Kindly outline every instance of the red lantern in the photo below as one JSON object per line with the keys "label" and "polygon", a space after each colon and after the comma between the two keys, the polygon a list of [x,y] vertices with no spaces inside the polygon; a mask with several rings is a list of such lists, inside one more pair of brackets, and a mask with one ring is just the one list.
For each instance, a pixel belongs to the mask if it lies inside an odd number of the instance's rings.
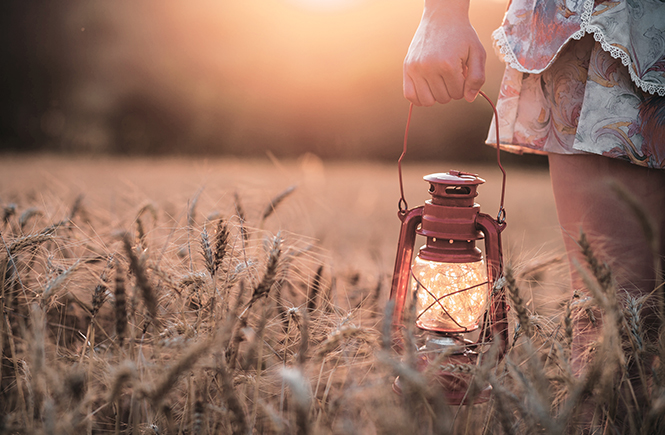
{"label": "red lantern", "polygon": [[[478,186],[486,181],[476,175],[458,171],[425,175],[431,197],[425,204],[408,210],[402,193],[399,215],[401,226],[390,298],[394,303],[393,324],[395,328],[404,327],[405,311],[410,308],[415,314],[414,322],[419,332],[418,360],[423,369],[442,351],[450,355],[448,362],[475,364],[484,345],[496,337],[499,341],[499,354],[504,355],[508,339],[507,310],[504,292],[494,287],[502,272],[501,232],[506,228],[502,206],[497,220],[480,211],[480,207],[475,201]],[[438,377],[449,403],[456,405],[465,403],[469,379],[462,379],[459,375],[440,371]],[[425,236],[426,242],[413,259],[416,235]],[[487,387],[475,400],[479,402],[488,397],[491,388]],[[484,240],[485,255],[475,246],[478,240]],[[400,391],[399,378],[395,384],[396,391]],[[401,184],[401,161],[400,157],[400,188]]]}

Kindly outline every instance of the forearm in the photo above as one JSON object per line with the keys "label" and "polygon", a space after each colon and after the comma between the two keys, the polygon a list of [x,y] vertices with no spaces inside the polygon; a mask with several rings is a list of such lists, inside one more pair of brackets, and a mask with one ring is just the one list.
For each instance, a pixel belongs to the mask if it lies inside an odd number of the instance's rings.
{"label": "forearm", "polygon": [[443,16],[459,18],[464,18],[467,22],[468,20],[470,0],[425,0],[425,4],[424,8],[423,17],[429,19]]}

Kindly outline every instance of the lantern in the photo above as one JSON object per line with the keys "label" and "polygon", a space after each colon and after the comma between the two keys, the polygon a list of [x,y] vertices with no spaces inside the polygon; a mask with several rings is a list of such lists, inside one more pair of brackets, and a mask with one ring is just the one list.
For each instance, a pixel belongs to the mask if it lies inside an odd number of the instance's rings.
{"label": "lantern", "polygon": [[[502,271],[501,233],[505,227],[501,210],[497,219],[480,212],[480,206],[475,201],[478,186],[486,181],[476,175],[457,171],[425,175],[431,197],[425,204],[408,210],[400,204],[401,227],[390,298],[394,301],[393,323],[395,327],[404,327],[405,309],[412,308],[415,325],[422,341],[418,348],[418,361],[422,368],[434,359],[437,353],[447,352],[452,363],[475,363],[484,344],[496,337],[500,340],[499,349],[502,354],[505,350],[507,341],[507,326],[505,297],[502,291],[494,292],[494,285]],[[456,405],[464,402],[469,384],[457,375],[441,371],[438,376],[449,402]],[[413,260],[414,247],[417,234],[426,237],[426,242]],[[484,240],[485,256],[476,245],[477,240]],[[489,395],[489,386],[475,399],[481,400]],[[400,389],[399,378],[394,385],[396,390]],[[476,340],[466,338],[475,334]]]}

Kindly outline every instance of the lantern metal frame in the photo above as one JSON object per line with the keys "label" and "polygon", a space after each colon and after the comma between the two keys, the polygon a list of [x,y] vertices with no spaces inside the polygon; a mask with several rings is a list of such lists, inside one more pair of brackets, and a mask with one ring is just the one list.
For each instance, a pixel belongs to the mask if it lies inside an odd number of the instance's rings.
{"label": "lantern metal frame", "polygon": [[[481,326],[482,331],[475,345],[480,345],[497,336],[505,343],[508,338],[505,295],[503,291],[494,291],[494,284],[501,275],[503,262],[502,258],[501,233],[506,228],[506,222],[501,223],[486,213],[480,213],[480,206],[472,201],[477,195],[476,187],[480,184],[485,183],[483,179],[472,174],[456,171],[452,171],[442,174],[432,174],[423,178],[430,183],[430,193],[433,197],[423,205],[398,213],[401,225],[390,297],[394,302],[393,319],[393,326],[401,326],[408,295],[416,236],[421,235],[427,238],[427,242],[419,254],[422,259],[444,263],[463,263],[480,260],[481,256],[480,252],[475,246],[475,241],[484,239],[490,301],[488,313]],[[441,329],[432,331],[447,334],[470,333],[471,329],[461,327],[457,329]]]}

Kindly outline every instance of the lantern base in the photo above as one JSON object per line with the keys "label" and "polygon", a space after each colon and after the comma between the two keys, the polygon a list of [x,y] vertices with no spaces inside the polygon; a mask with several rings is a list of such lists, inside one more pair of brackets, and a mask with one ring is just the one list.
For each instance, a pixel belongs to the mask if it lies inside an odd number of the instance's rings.
{"label": "lantern base", "polygon": [[[472,343],[459,336],[455,336],[426,332],[426,344],[419,348],[416,357],[416,367],[419,372],[424,372],[442,353],[449,355],[443,360],[438,362],[442,368],[435,373],[434,378],[445,397],[446,401],[449,405],[456,406],[483,403],[489,400],[492,388],[490,385],[480,386],[474,386],[472,374],[462,370],[455,370],[455,366],[461,366],[476,365],[479,353],[468,349],[467,345]],[[393,384],[393,392],[402,395],[402,384],[398,375]]]}

